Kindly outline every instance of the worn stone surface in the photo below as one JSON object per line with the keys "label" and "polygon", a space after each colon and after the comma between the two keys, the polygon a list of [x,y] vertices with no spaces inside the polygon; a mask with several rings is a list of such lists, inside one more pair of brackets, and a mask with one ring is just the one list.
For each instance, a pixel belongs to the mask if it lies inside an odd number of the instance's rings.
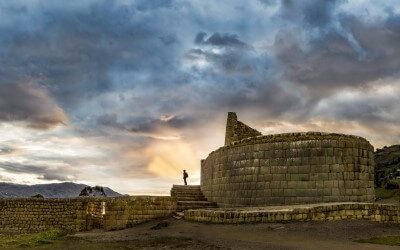
{"label": "worn stone surface", "polygon": [[30,198],[14,198],[0,199],[0,233],[25,233],[36,232],[51,229],[62,229],[71,232],[83,231],[90,230],[94,228],[102,228],[109,230],[123,229],[139,223],[145,222],[152,219],[164,217],[169,215],[176,211],[177,205],[176,199],[171,197],[157,196],[123,196],[125,197],[107,198],[58,198],[46,198],[42,199]]}
{"label": "worn stone surface", "polygon": [[162,218],[170,215],[177,210],[177,202],[175,198],[166,196],[129,196],[125,197],[111,198],[106,200],[106,213],[104,216],[104,228],[107,230],[115,230],[122,229],[157,218]]}
{"label": "worn stone surface", "polygon": [[206,159],[201,161],[201,188],[205,197],[210,201],[215,202],[220,206],[258,206],[288,204],[297,204],[327,202],[372,202],[374,198],[374,168],[373,147],[366,139],[356,136],[330,133],[308,132],[306,133],[292,133],[250,137],[236,141],[231,141],[230,144],[212,152]]}
{"label": "worn stone surface", "polygon": [[16,198],[12,199],[0,199],[0,233],[19,233],[36,232],[44,230],[57,228],[69,231],[82,231],[87,229],[86,221],[87,207],[89,201],[84,199],[47,199],[25,198]]}
{"label": "worn stone surface", "polygon": [[232,208],[223,209],[210,209],[188,210],[184,212],[185,219],[200,222],[223,223],[234,223],[232,224],[244,223],[271,222],[269,223],[299,221],[321,221],[344,220],[352,220],[356,219],[383,222],[391,222],[400,223],[400,207],[395,205],[370,203],[321,203],[319,204],[297,205],[286,206],[264,207]]}

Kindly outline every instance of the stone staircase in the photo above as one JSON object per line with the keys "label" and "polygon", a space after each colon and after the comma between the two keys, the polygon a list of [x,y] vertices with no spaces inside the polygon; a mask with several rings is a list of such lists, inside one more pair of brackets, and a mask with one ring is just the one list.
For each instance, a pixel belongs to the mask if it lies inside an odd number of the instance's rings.
{"label": "stone staircase", "polygon": [[217,207],[217,203],[207,201],[202,192],[199,185],[173,185],[172,189],[171,190],[171,196],[177,198],[178,211],[182,211],[190,209],[208,208]]}

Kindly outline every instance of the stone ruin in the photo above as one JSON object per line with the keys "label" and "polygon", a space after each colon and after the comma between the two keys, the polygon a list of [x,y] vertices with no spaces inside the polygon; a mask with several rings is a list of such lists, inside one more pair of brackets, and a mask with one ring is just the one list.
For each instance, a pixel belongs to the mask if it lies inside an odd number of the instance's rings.
{"label": "stone ruin", "polygon": [[374,202],[374,148],[366,139],[357,136],[332,133],[311,132],[265,135],[237,120],[236,113],[229,112],[227,120],[225,142],[224,146],[210,153],[206,159],[201,161],[201,189],[207,199],[212,202],[216,202],[220,206],[258,206],[283,205],[334,202]]}

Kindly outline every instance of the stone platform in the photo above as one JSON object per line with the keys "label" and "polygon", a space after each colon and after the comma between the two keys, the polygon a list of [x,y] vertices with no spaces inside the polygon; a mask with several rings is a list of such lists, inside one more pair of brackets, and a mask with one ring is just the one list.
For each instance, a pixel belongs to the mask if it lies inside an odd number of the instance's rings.
{"label": "stone platform", "polygon": [[283,222],[306,221],[352,220],[356,219],[383,222],[391,222],[400,223],[400,206],[388,204],[366,203],[340,202],[342,203],[326,203],[282,206],[252,207],[218,208],[213,208],[193,210],[185,210],[184,215],[186,220],[192,221],[214,223],[229,223],[233,224],[244,223],[270,223]]}

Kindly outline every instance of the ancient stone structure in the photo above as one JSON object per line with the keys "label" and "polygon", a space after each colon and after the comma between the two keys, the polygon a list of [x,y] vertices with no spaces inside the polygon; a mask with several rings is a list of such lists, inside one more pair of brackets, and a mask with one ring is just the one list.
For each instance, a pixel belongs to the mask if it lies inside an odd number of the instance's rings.
{"label": "ancient stone structure", "polygon": [[106,199],[106,204],[104,218],[104,228],[107,230],[114,230],[127,228],[137,224],[159,218],[167,217],[177,210],[177,202],[175,198],[164,196],[129,196],[125,197],[119,197]]}
{"label": "ancient stone structure", "polygon": [[381,222],[389,222],[400,223],[400,207],[396,205],[364,203],[327,203],[323,204],[300,205],[279,206],[275,207],[245,208],[206,209],[194,210],[189,210],[185,211],[185,219],[198,222],[217,223],[230,223],[234,224],[241,223],[258,223],[256,222],[269,223],[289,222],[298,221],[321,221],[344,220],[365,220]]}
{"label": "ancient stone structure", "polygon": [[94,228],[102,228],[109,230],[123,229],[139,223],[145,222],[156,218],[160,218],[168,216],[177,209],[177,203],[175,198],[160,196],[126,196],[128,197],[102,198],[48,198],[39,199],[35,198],[12,198],[0,199],[0,233],[25,233],[36,232],[51,229],[60,229],[73,232],[90,230]]}
{"label": "ancient stone structure", "polygon": [[215,202],[220,206],[259,206],[314,203],[331,202],[372,202],[374,198],[374,168],[373,147],[366,139],[357,136],[329,133],[312,132],[269,135],[262,136],[259,132],[238,121],[234,113],[228,113],[226,137],[224,146],[210,153],[208,157],[201,162],[201,188],[206,198],[210,201]]}
{"label": "ancient stone structure", "polygon": [[22,233],[42,231],[51,228],[57,228],[69,231],[81,231],[86,229],[86,211],[87,203],[85,200],[69,199],[48,199],[26,198],[17,198],[13,199],[0,199],[0,233]]}

